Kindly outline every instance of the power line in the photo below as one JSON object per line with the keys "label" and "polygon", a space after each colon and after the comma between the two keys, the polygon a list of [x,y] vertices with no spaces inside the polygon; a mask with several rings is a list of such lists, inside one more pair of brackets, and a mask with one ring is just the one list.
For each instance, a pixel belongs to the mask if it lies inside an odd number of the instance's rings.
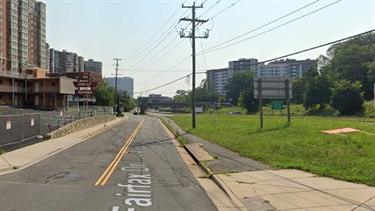
{"label": "power line", "polygon": [[227,10],[231,7],[232,7],[240,1],[241,0],[238,0],[223,10],[211,17],[212,20],[214,17],[216,17],[221,14]]}
{"label": "power line", "polygon": [[172,69],[177,66],[191,57],[191,55],[187,57],[179,62],[173,66],[164,71],[160,74],[159,74],[152,78],[145,81],[141,82],[135,85],[137,85],[142,84],[149,81],[154,79],[158,77]]}
{"label": "power line", "polygon": [[[218,47],[228,42],[228,41],[210,48],[208,50],[207,48],[205,54],[209,53],[223,49],[240,43],[248,40],[259,36],[284,26],[296,21],[312,14],[324,9],[328,7],[338,3],[343,0],[338,0],[325,6],[308,13],[304,15],[298,17],[287,22],[272,28],[247,38],[241,40],[231,44],[218,48],[216,47]],[[200,52],[196,55],[201,55],[202,52]]]}
{"label": "power line", "polygon": [[[324,47],[328,45],[332,45],[340,42],[358,37],[366,34],[373,33],[375,32],[375,29],[373,29],[368,31],[351,36],[337,40],[333,41],[323,44],[313,47],[299,51],[281,56],[274,58],[262,61],[262,62],[255,63],[255,65],[264,63],[269,62],[287,57],[295,55],[309,51],[314,50],[318,48]],[[161,85],[157,87],[140,92],[134,92],[138,94],[141,93],[155,90],[169,85],[185,78],[186,77],[190,76],[192,74],[188,74],[171,82]],[[195,74],[206,74],[206,72],[198,72]]]}
{"label": "power line", "polygon": [[244,36],[251,33],[263,28],[274,23],[291,15],[308,7],[320,1],[321,0],[315,0],[315,1],[308,4],[300,8],[278,18],[272,21],[262,25],[243,34],[235,37],[229,40],[212,47],[211,47],[205,50],[210,50],[225,44],[235,40]]}
{"label": "power line", "polygon": [[[135,54],[139,51],[145,46],[160,32],[170,21],[181,8],[179,6],[177,9],[165,23],[150,37],[144,44],[130,55],[124,58],[128,60],[130,60],[127,58],[131,58],[134,57],[134,53]],[[186,0],[182,3],[184,3],[188,0]]]}
{"label": "power line", "polygon": [[[231,39],[227,41],[212,47],[205,50],[201,49],[203,50],[196,55],[204,55],[204,53],[210,53],[231,46],[231,45],[225,46],[221,48],[217,49],[214,49],[222,45],[242,37],[248,34],[258,30],[278,21],[287,17],[310,6],[320,1],[321,0],[316,0],[304,6],[285,15],[254,29],[241,35]],[[231,5],[220,12],[216,15],[220,14],[224,11],[235,5],[235,4],[239,2],[237,1]],[[171,69],[171,68],[153,78],[143,82],[141,82],[141,84],[153,79],[167,72]],[[249,39],[254,38],[268,32],[268,31],[266,31],[247,39]],[[329,6],[331,5],[326,5],[326,6],[317,10],[312,12],[316,12]],[[337,3],[343,0],[339,0],[339,1],[333,3],[333,4]],[[210,19],[213,21],[213,18]],[[269,30],[270,31],[275,29],[273,29]],[[236,44],[238,43],[235,43],[232,45]],[[219,0],[217,3],[220,2]],[[281,27],[280,25],[278,28]],[[301,18],[305,16],[300,17]],[[214,6],[216,5],[215,3]],[[285,25],[288,23],[284,24]]]}

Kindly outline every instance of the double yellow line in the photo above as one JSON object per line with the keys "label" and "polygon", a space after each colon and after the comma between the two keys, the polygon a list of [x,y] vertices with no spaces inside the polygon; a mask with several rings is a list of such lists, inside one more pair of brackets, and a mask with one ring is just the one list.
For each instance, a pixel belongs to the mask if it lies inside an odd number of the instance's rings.
{"label": "double yellow line", "polygon": [[121,149],[117,155],[105,171],[97,181],[95,184],[95,186],[99,185],[105,185],[105,184],[108,180],[117,166],[121,159],[136,135],[140,129],[144,121],[144,119],[142,119],[142,120],[134,131]]}

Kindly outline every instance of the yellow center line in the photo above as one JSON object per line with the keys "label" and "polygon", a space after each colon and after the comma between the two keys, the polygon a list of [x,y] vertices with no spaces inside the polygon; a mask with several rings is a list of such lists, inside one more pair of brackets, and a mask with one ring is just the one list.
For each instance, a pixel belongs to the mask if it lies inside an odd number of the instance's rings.
{"label": "yellow center line", "polygon": [[133,132],[129,138],[125,143],[123,147],[121,148],[119,152],[111,163],[95,184],[95,186],[99,185],[104,185],[112,174],[114,170],[117,166],[119,162],[128,148],[135,136],[137,134],[141,127],[144,121],[144,119],[142,119],[142,120],[137,127]]}

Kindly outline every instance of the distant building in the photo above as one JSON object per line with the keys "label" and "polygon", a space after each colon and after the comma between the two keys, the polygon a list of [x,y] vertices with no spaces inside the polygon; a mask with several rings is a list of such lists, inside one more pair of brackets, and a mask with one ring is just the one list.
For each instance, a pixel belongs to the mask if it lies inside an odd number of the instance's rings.
{"label": "distant building", "polygon": [[209,88],[214,90],[221,95],[224,96],[226,95],[225,87],[229,80],[233,75],[233,73],[241,71],[252,71],[256,73],[260,77],[289,77],[293,78],[295,77],[300,78],[305,70],[311,67],[317,67],[317,60],[309,60],[311,59],[302,60],[288,59],[271,62],[267,64],[259,63],[257,59],[250,58],[252,59],[240,59],[236,61],[230,61],[228,67],[229,68],[224,68],[208,70],[206,72],[206,78],[208,82]]}
{"label": "distant building", "polygon": [[[134,98],[134,82],[133,78],[127,77],[118,77],[117,80],[117,90],[127,91],[130,97]],[[116,79],[115,77],[108,77],[110,78],[105,78],[103,79],[109,82],[109,86],[115,87],[115,83]]]}
{"label": "distant building", "polygon": [[83,57],[79,56],[77,53],[66,51],[68,50],[59,51],[52,48],[49,51],[49,67],[50,73],[59,73],[80,72],[84,72],[83,65]]}
{"label": "distant building", "polygon": [[309,60],[311,59],[301,60],[290,59],[282,60],[284,59],[272,62],[271,62],[266,65],[264,64],[259,64],[258,67],[257,75],[260,77],[288,77],[295,78],[293,77],[301,78],[304,71],[311,67],[317,67],[317,60]]}
{"label": "distant building", "polygon": [[101,74],[102,74],[102,62],[95,61],[92,59],[87,60],[89,61],[84,61],[84,70],[88,72],[95,72]]}
{"label": "distant building", "polygon": [[160,94],[150,94],[148,98],[149,102],[170,102],[174,100],[171,97],[163,96]]}

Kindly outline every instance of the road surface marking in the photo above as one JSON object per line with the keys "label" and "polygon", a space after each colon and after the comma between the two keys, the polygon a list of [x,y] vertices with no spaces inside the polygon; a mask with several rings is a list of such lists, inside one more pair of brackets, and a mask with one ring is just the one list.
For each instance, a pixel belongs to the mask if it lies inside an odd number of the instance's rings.
{"label": "road surface marking", "polygon": [[95,186],[99,185],[105,185],[109,178],[112,174],[114,170],[117,166],[123,156],[125,152],[140,129],[144,121],[144,119],[142,119],[142,120],[137,127],[133,132],[129,138],[111,163],[106,170],[97,181],[95,184]]}

